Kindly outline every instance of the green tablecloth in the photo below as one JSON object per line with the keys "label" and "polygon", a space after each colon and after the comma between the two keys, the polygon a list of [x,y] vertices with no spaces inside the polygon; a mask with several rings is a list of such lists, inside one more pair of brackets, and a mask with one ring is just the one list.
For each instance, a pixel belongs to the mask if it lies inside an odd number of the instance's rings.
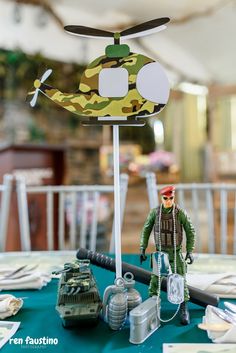
{"label": "green tablecloth", "polygon": [[[28,297],[24,301],[24,305],[20,312],[9,321],[20,321],[21,325],[14,337],[23,338],[23,342],[27,336],[34,338],[48,337],[58,339],[58,345],[48,345],[36,346],[12,344],[7,343],[2,349],[2,353],[23,352],[28,352],[34,350],[38,352],[48,352],[65,353],[66,351],[75,352],[95,353],[100,352],[130,352],[153,352],[157,353],[162,352],[162,343],[201,343],[210,342],[205,332],[198,329],[197,324],[201,322],[202,317],[204,314],[204,308],[191,304],[189,305],[191,313],[191,324],[185,327],[180,325],[178,317],[169,323],[164,324],[151,336],[142,345],[134,345],[129,342],[129,327],[128,325],[121,330],[116,332],[111,331],[107,325],[101,320],[95,328],[79,329],[64,329],[55,308],[58,279],[53,279],[48,285],[41,290],[37,291],[16,291],[12,292],[15,296]],[[113,284],[114,278],[114,274],[106,270],[92,266],[101,295],[103,294],[104,290],[108,285]],[[170,317],[173,313],[176,307],[166,302],[165,294],[162,292],[162,317]],[[135,255],[125,255],[122,260],[138,266],[139,257]],[[143,300],[147,299],[147,286],[137,283],[136,287],[142,295]],[[148,263],[144,264],[148,269]]]}

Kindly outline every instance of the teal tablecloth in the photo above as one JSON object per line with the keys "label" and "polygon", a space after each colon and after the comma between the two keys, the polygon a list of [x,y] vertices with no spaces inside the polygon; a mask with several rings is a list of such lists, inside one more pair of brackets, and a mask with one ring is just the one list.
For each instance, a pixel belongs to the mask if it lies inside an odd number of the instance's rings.
{"label": "teal tablecloth", "polygon": [[[74,352],[96,353],[103,352],[125,352],[129,353],[136,352],[143,352],[148,353],[153,352],[158,353],[162,352],[162,343],[201,343],[210,342],[205,332],[197,328],[197,324],[200,323],[204,314],[204,308],[196,305],[190,304],[191,318],[191,324],[185,327],[180,325],[178,317],[169,323],[164,324],[151,336],[142,345],[134,345],[129,342],[129,329],[128,325],[120,331],[114,332],[101,320],[95,328],[79,329],[64,329],[55,308],[58,279],[52,279],[54,280],[41,290],[37,291],[16,291],[12,292],[15,296],[28,297],[24,301],[24,305],[20,312],[9,321],[20,321],[21,325],[14,337],[23,338],[23,343],[27,336],[34,338],[40,338],[45,337],[58,339],[58,345],[45,345],[37,346],[13,344],[7,343],[2,349],[2,353],[25,352],[31,352],[34,350],[38,352],[53,352],[57,353]],[[92,266],[101,295],[103,294],[104,289],[114,281],[114,274],[106,270]],[[162,292],[162,317],[170,317],[173,313],[176,307],[166,302],[165,294]],[[123,256],[123,261],[138,265],[139,256],[134,255]],[[143,300],[147,299],[147,286],[137,283],[136,287],[142,294]],[[148,263],[144,264],[148,269]]]}

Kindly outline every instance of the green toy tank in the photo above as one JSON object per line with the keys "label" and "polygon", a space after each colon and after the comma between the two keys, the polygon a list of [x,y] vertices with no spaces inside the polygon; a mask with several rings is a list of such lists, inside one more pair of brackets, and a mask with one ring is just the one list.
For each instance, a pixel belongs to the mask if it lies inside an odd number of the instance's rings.
{"label": "green toy tank", "polygon": [[73,263],[64,263],[64,269],[53,273],[56,274],[61,273],[61,276],[58,288],[58,292],[56,308],[61,318],[64,327],[74,326],[83,323],[95,324],[97,322],[100,311],[102,307],[102,303],[92,271],[89,266],[91,262],[88,260],[75,260]]}

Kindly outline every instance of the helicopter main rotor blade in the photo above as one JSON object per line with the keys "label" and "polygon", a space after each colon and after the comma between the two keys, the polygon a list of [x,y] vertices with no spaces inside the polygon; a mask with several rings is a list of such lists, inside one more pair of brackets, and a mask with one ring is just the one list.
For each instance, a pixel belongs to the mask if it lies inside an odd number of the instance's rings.
{"label": "helicopter main rotor blade", "polygon": [[[163,26],[171,20],[167,17],[163,17],[163,18],[154,19],[146,22],[127,29],[120,32],[121,37],[128,37],[128,36],[133,38],[141,36],[145,34],[146,31],[148,33],[146,34],[154,33],[167,27]],[[162,27],[163,28],[158,28],[158,27]]]}
{"label": "helicopter main rotor blade", "polygon": [[109,37],[109,38],[114,36],[114,33],[108,31],[97,29],[84,26],[76,25],[68,25],[64,27],[65,31],[66,31],[73,34],[82,36],[87,37],[101,37],[105,38]]}
{"label": "helicopter main rotor blade", "polygon": [[[120,32],[120,36],[124,38],[133,38],[148,34],[155,33],[167,27],[163,26],[171,20],[167,16],[162,18],[154,19],[146,22],[127,29]],[[114,37],[115,33],[110,31],[92,28],[84,26],[78,25],[68,25],[64,27],[65,31],[66,31],[72,34],[81,36],[86,37],[94,37],[109,38]]]}

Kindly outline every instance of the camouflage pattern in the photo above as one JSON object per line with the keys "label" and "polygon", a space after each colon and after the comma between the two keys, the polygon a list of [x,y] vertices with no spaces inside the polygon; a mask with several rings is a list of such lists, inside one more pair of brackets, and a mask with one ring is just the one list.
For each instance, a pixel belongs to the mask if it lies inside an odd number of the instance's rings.
{"label": "camouflage pattern", "polygon": [[[142,97],[139,93],[136,87],[136,82],[137,74],[144,65],[155,62],[155,61],[143,55],[134,53],[130,53],[127,57],[119,58],[109,58],[104,55],[94,60],[86,69],[82,76],[78,91],[75,93],[63,93],[56,89],[42,83],[39,89],[42,92],[57,104],[70,111],[81,116],[90,117],[122,116],[129,117],[145,117],[156,114],[166,105],[164,104],[157,104]],[[129,76],[129,88],[126,96],[117,98],[115,97],[109,98],[100,96],[98,90],[98,79],[100,71],[104,68],[119,68],[117,67],[127,69]]]}
{"label": "camouflage pattern", "polygon": [[90,275],[88,272],[87,274],[81,275],[76,276],[69,279],[68,280],[65,285],[65,293],[73,294],[74,295],[80,292],[84,292],[89,290],[91,288],[91,284]]}
{"label": "camouflage pattern", "polygon": [[57,274],[69,272],[77,273],[87,271],[89,270],[90,260],[88,260],[84,259],[86,260],[82,260],[78,261],[76,260],[73,262],[69,263],[65,263],[63,269],[58,271],[54,271],[53,274]]}
{"label": "camouflage pattern", "polygon": [[76,325],[81,322],[87,321],[92,323],[97,321],[102,305],[102,303],[92,271],[89,267],[90,260],[77,260],[73,262],[64,264],[64,268],[60,271],[54,272],[54,274],[62,273],[58,287],[58,292],[56,308],[60,316],[65,327]]}

